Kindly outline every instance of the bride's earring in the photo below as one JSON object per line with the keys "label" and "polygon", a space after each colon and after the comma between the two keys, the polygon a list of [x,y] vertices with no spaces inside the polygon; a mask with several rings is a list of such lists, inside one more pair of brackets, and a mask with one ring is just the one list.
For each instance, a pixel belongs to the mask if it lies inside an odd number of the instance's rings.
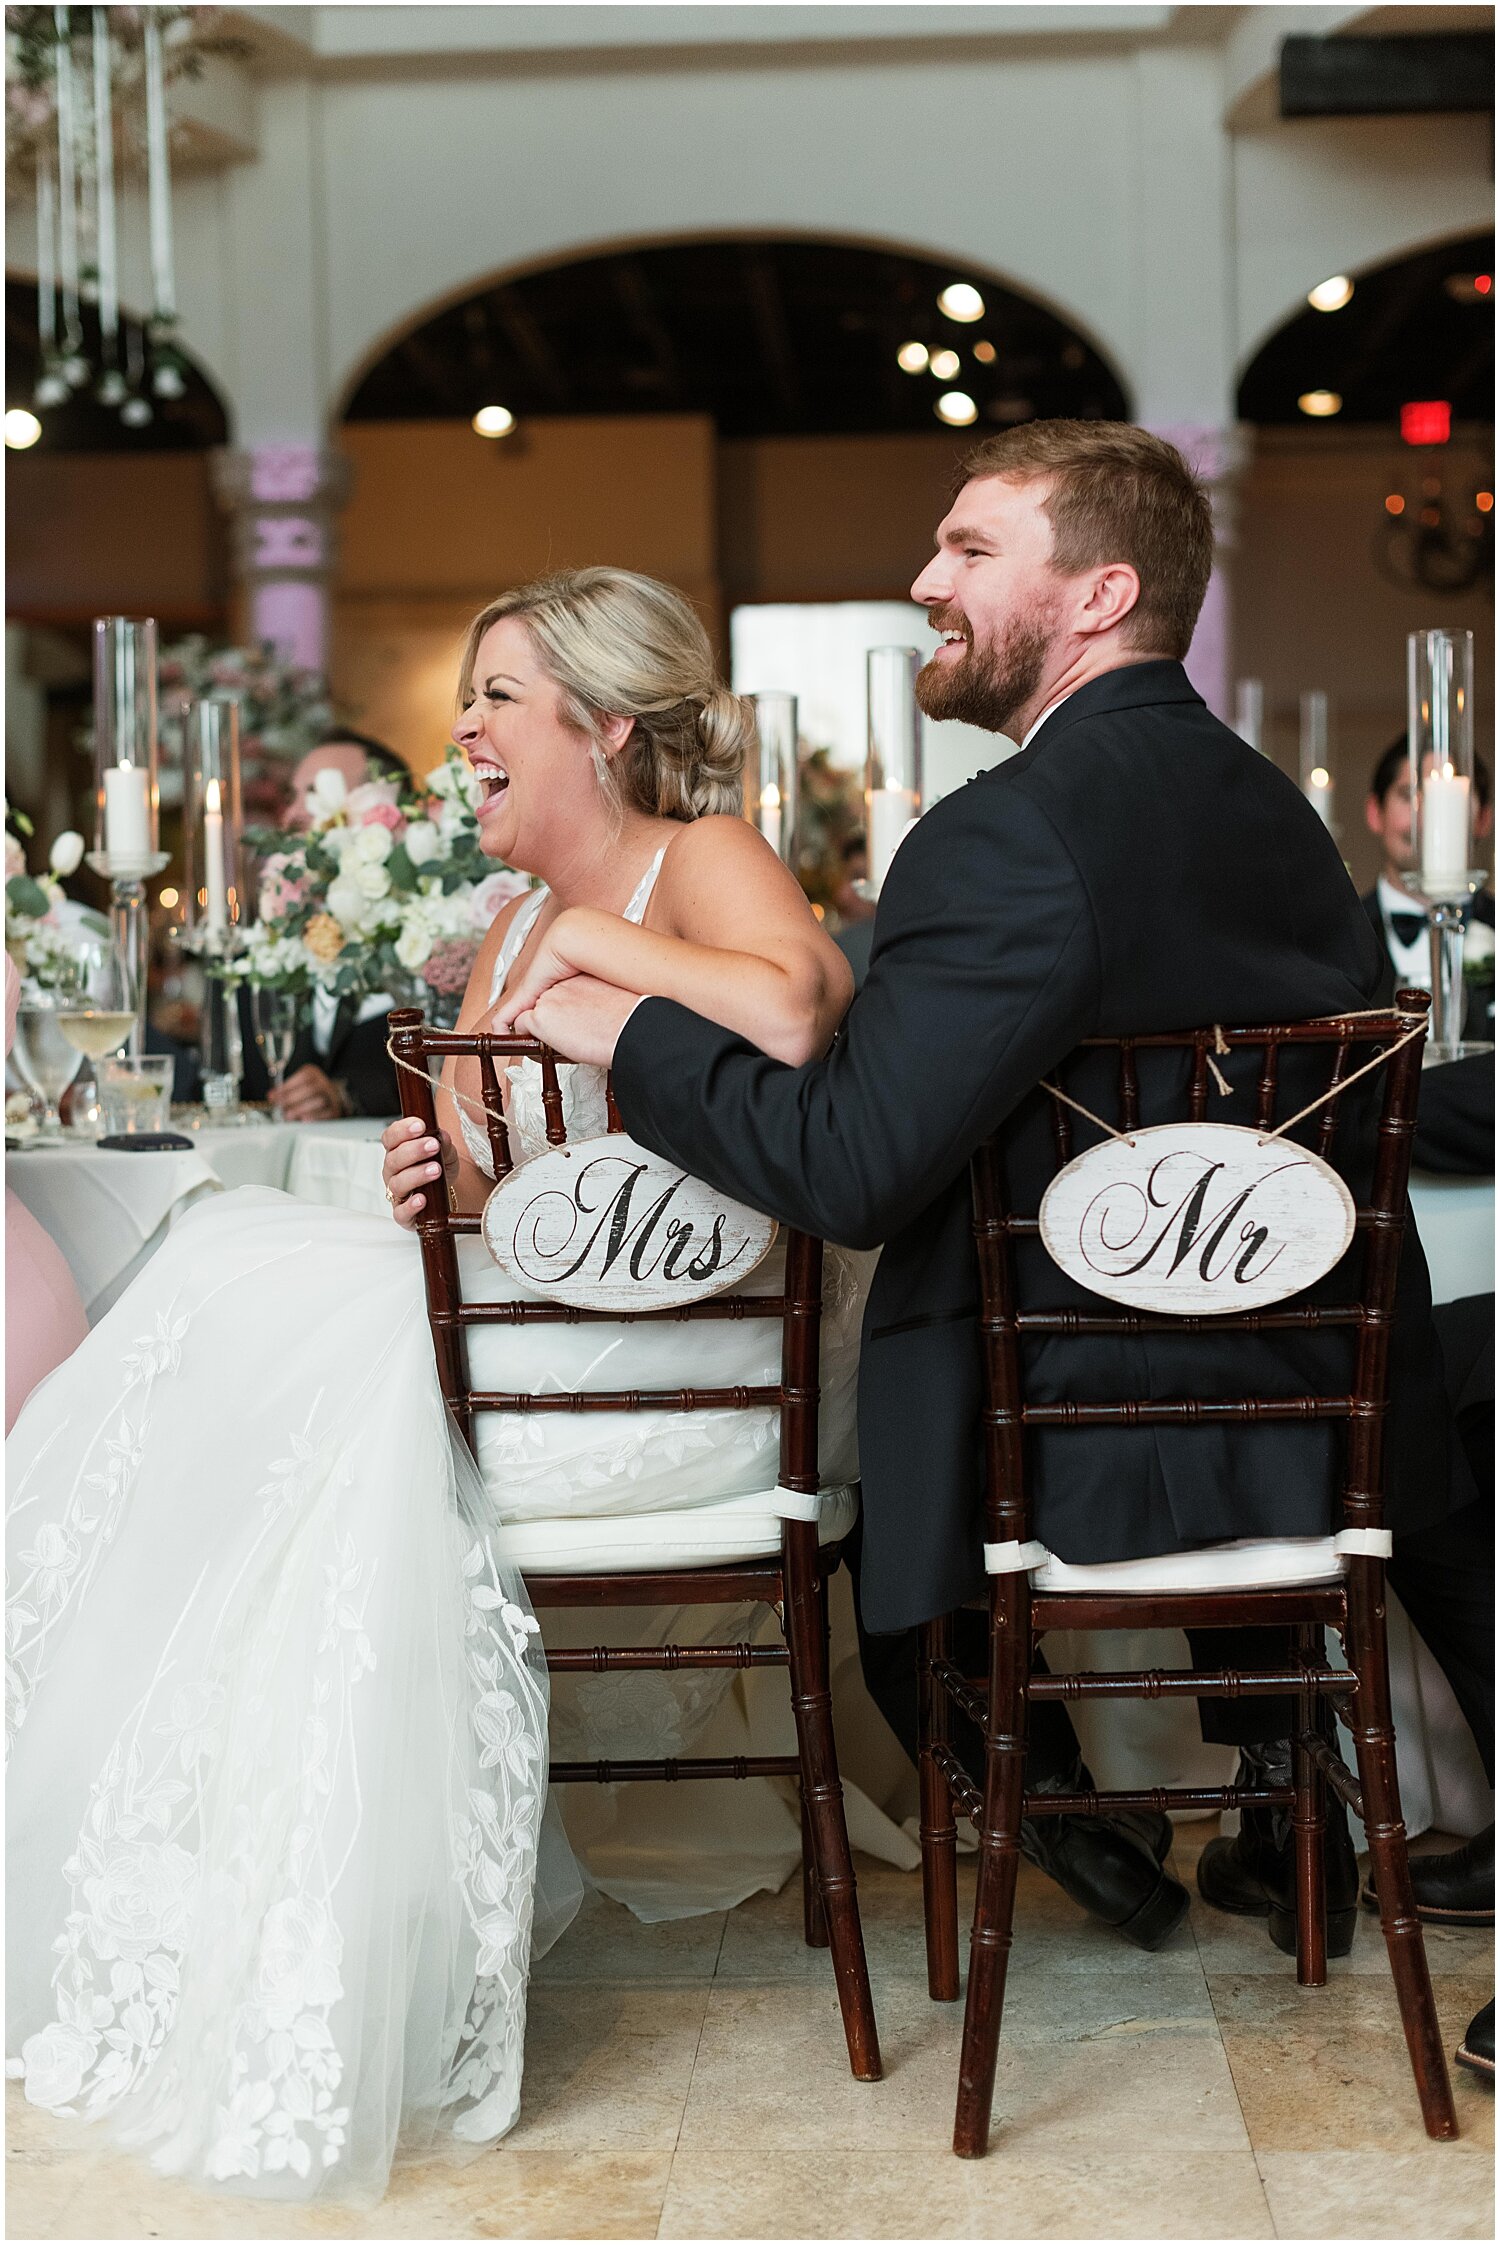
{"label": "bride's earring", "polygon": [[599,744],[595,741],[590,744],[590,759],[596,779],[602,789],[609,790],[610,780],[607,761]]}

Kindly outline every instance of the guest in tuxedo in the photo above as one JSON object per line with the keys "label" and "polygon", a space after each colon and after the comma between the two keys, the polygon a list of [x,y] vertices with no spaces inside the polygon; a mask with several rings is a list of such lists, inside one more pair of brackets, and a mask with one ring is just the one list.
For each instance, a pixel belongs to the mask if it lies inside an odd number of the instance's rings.
{"label": "guest in tuxedo", "polygon": [[[1403,878],[1413,867],[1411,799],[1407,739],[1404,733],[1384,751],[1373,773],[1366,802],[1366,825],[1382,846],[1382,867],[1375,885],[1361,901],[1390,958],[1397,986],[1431,987],[1431,961],[1428,922],[1420,901],[1405,887]],[[1488,961],[1488,971],[1469,978],[1465,1033],[1475,1041],[1494,1041],[1494,961],[1495,898],[1488,890],[1473,897],[1468,912],[1470,930],[1488,931],[1488,936],[1471,933],[1465,949]],[[1483,758],[1476,755],[1474,771],[1474,832],[1476,841],[1486,841],[1494,827],[1490,771]]]}
{"label": "guest in tuxedo", "polygon": [[[380,992],[361,1001],[313,995],[311,1018],[301,1031],[282,1086],[272,1094],[265,1063],[254,1038],[248,991],[240,992],[240,1010],[244,1065],[242,1092],[247,1100],[270,1100],[290,1122],[324,1121],[348,1115],[382,1117],[396,1115],[400,1106],[395,1067],[386,1050],[390,996]],[[282,822],[293,829],[306,824],[306,797],[320,771],[337,770],[351,789],[373,779],[409,779],[409,767],[392,749],[369,737],[341,727],[303,758],[292,775],[291,799]]]}
{"label": "guest in tuxedo", "polygon": [[[1211,715],[1181,669],[1212,567],[1208,498],[1172,447],[1130,426],[1051,421],[990,438],[971,454],[932,561],[912,588],[946,641],[918,680],[922,708],[1021,740],[1022,751],[942,801],[909,834],[885,878],[866,979],[828,1056],[794,1070],[674,1005],[578,977],[535,988],[521,1024],[573,1058],[610,1062],[626,1127],[688,1170],[818,1236],[884,1248],[866,1313],[859,1391],[864,1504],[859,1596],[870,1688],[909,1747],[915,1740],[915,1627],[983,1594],[979,1351],[967,1167],[976,1146],[999,1129],[1014,1190],[1034,1199],[1052,1172],[1052,1103],[1038,1085],[1085,1037],[1324,1014],[1374,1004],[1387,969],[1333,841],[1294,785]],[[1337,1456],[1329,1426],[1298,1421],[1273,1427],[1042,1432],[1029,1449],[1034,1535],[1065,1559],[1088,1564],[1236,1539],[1327,1535]],[[1110,1392],[1310,1394],[1349,1377],[1342,1334],[1096,1340],[1038,1352],[1030,1383],[1039,1401]],[[1392,1525],[1409,1531],[1449,1509],[1451,1443],[1421,1244],[1408,1229],[1400,1272],[1386,1494]],[[1150,1946],[1179,1920],[1182,1898],[1160,1884],[1131,1886],[1118,1826],[1090,1834],[1102,1853],[1082,1866],[1045,1832],[1032,1845],[1073,1892]],[[1208,1898],[1266,1910],[1277,1942],[1292,1940],[1290,1833],[1249,1831],[1219,1845]],[[1250,1699],[1205,1704],[1204,1736],[1239,1745],[1249,1777],[1286,1766],[1292,1704]],[[1348,1950],[1356,1919],[1356,1870],[1346,1822],[1329,1814],[1330,1947]],[[1022,1305],[1090,1306],[1037,1252],[1023,1256]],[[1065,1722],[1033,1726],[1052,1783],[1077,1782],[1077,1744]],[[1176,1108],[1172,1070],[1143,1054],[1142,1122]],[[1213,1668],[1267,1648],[1200,1631],[1194,1659]],[[1313,1089],[1312,1061],[1298,1053],[1284,1069],[1287,1104]]]}

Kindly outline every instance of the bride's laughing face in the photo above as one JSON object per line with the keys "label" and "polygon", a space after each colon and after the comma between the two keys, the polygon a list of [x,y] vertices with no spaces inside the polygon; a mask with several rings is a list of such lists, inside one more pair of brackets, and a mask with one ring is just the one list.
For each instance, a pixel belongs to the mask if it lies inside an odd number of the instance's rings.
{"label": "bride's laughing face", "polygon": [[600,795],[588,738],[562,719],[559,688],[542,667],[525,626],[513,617],[502,617],[484,635],[476,652],[468,702],[451,735],[480,779],[483,793],[478,812],[480,845],[485,853],[527,872],[543,872],[559,844],[576,837],[581,824],[599,815]]}

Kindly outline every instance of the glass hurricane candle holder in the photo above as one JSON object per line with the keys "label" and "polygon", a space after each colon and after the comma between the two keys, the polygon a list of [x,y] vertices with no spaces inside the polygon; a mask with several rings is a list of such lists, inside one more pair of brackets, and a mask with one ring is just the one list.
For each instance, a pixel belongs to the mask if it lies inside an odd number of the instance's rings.
{"label": "glass hurricane candle holder", "polygon": [[1490,1049],[1485,1043],[1463,1043],[1465,905],[1486,879],[1484,869],[1474,864],[1473,634],[1467,631],[1426,630],[1410,633],[1407,644],[1408,727],[1406,776],[1411,802],[1411,869],[1404,877],[1406,887],[1427,907],[1432,953],[1433,1012],[1428,1057],[1439,1062]]}
{"label": "glass hurricane candle holder", "polygon": [[136,1057],[143,1051],[148,990],[149,916],[145,882],[163,869],[169,858],[160,850],[157,715],[157,636],[155,619],[106,616],[94,620],[95,847],[87,863],[110,883],[114,940],[129,964],[137,1001],[137,1019],[128,1045]]}
{"label": "glass hurricane candle holder", "polygon": [[226,696],[210,696],[189,701],[183,721],[185,791],[183,928],[191,949],[203,958],[206,969],[200,1028],[200,1060],[205,1106],[220,1114],[237,1108],[244,1059],[237,996],[216,970],[239,947],[241,922],[248,916],[241,850],[242,814],[238,704]]}
{"label": "glass hurricane candle holder", "polygon": [[1250,747],[1259,753],[1264,753],[1264,699],[1263,682],[1258,678],[1248,678],[1237,681],[1235,692],[1235,711],[1234,730]]}
{"label": "glass hurricane candle holder", "polygon": [[1299,785],[1330,832],[1334,830],[1330,707],[1327,693],[1316,689],[1300,696],[1299,717]]}
{"label": "glass hurricane candle holder", "polygon": [[879,896],[888,868],[902,839],[922,813],[922,765],[920,720],[914,688],[921,660],[917,650],[906,646],[869,649],[867,664],[868,746],[865,799],[868,873],[860,892],[873,899]]}
{"label": "glass hurricane candle holder", "polygon": [[797,866],[798,786],[797,696],[779,691],[754,694],[759,759],[753,781],[749,815],[774,851],[795,873]]}

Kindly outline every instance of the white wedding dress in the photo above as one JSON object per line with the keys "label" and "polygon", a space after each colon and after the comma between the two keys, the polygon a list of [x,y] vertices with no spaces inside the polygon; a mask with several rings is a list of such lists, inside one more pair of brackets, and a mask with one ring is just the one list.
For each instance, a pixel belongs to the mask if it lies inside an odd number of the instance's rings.
{"label": "white wedding dress", "polygon": [[[548,1682],[535,1621],[504,1539],[530,1516],[662,1509],[775,1481],[775,1414],[547,1415],[479,1422],[479,1471],[445,1414],[434,1368],[416,1241],[389,1222],[250,1187],[195,1207],[78,1350],[30,1398],[7,1445],[7,2055],[31,2102],[106,2124],[162,2171],[270,2198],[381,2191],[397,2150],[486,2145],[510,2129],[519,2113],[528,1965],[572,1918],[582,1882],[546,1798]],[[611,1352],[578,1328],[479,1329],[513,1389],[596,1383]],[[535,1064],[511,1074],[512,1146],[523,1159],[545,1146]],[[838,1420],[851,1417],[859,1301],[847,1283],[840,1294]],[[564,1070],[570,1134],[604,1122],[601,1074]],[[463,1241],[465,1291],[488,1298],[514,1291],[473,1240]],[[690,1328],[711,1346],[725,1333],[764,1351],[765,1323]],[[523,908],[496,969],[495,997],[540,904]],[[659,859],[626,915],[643,915]]]}

